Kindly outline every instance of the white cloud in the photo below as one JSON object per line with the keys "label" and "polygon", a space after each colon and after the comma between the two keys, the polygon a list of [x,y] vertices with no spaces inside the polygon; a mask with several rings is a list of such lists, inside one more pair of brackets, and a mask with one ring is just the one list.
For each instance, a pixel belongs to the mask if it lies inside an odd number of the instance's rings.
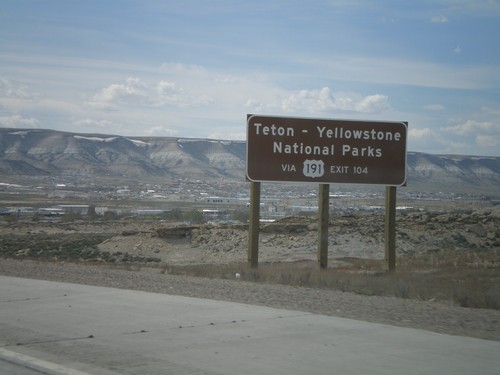
{"label": "white cloud", "polygon": [[458,135],[464,135],[473,133],[478,132],[495,133],[500,134],[500,124],[496,124],[492,122],[481,122],[473,120],[467,120],[466,122],[452,126],[448,127],[442,128],[443,131]]}
{"label": "white cloud", "polygon": [[[141,121],[145,126],[141,126],[141,132],[145,133],[147,126],[151,127],[147,134],[170,134],[171,129],[181,129],[187,125],[193,132],[196,127],[203,132],[200,136],[206,136],[206,130],[196,124],[210,121],[216,126],[234,127],[246,113],[282,113],[325,115],[333,113],[364,114],[380,113],[390,108],[387,95],[377,94],[364,96],[358,93],[332,92],[328,86],[319,89],[291,91],[278,87],[265,75],[253,74],[249,76],[241,75],[222,74],[199,67],[180,64],[165,64],[153,75],[143,75],[147,78],[129,78],[123,82],[110,84],[99,91],[87,101],[88,108],[97,110],[93,116],[98,118],[102,116],[109,119],[121,116],[118,122],[129,128],[133,118],[139,119],[141,110],[145,115]],[[229,133],[212,128],[212,136],[217,132],[227,139]],[[127,108],[127,117],[122,116],[121,111]],[[230,133],[240,138],[240,131]],[[111,112],[104,112],[100,110],[115,110]],[[163,122],[168,127],[163,129]],[[165,108],[169,111],[161,113]]]}
{"label": "white cloud", "polygon": [[170,62],[171,63],[163,62],[160,67],[160,72],[165,73],[186,76],[190,76],[194,77],[199,76],[207,76],[207,69],[201,65],[176,63]]}
{"label": "white cloud", "polygon": [[414,139],[423,139],[428,138],[433,136],[433,132],[432,129],[428,128],[411,128],[408,130],[408,134],[409,138]]}
{"label": "white cloud", "polygon": [[226,133],[228,132],[219,131],[221,132],[214,132],[208,135],[208,138],[211,139],[232,140],[246,140],[246,136],[247,136],[246,132],[232,132]]}
{"label": "white cloud", "polygon": [[352,81],[356,82],[407,85],[434,88],[469,89],[479,89],[496,87],[500,79],[500,72],[494,64],[474,65],[449,65],[420,60],[413,60],[402,58],[384,58],[365,56],[337,56],[333,59],[310,56],[306,59],[302,56],[295,56],[295,62],[316,71],[321,71],[322,75],[327,76],[334,80]]}
{"label": "white cloud", "polygon": [[[456,125],[443,128],[441,130],[446,133],[462,138],[464,144],[468,143],[467,149],[475,148],[476,149],[475,153],[486,155],[498,155],[498,145],[500,145],[500,123],[496,123],[492,121],[486,121],[468,120],[464,122]],[[461,149],[456,152],[464,153],[465,148]]]}
{"label": "white cloud", "polygon": [[[387,96],[378,94],[362,97],[357,94],[338,93],[332,94],[329,87],[323,87],[322,89],[316,90],[302,90],[292,93],[281,101],[281,109],[287,112],[295,112],[322,113],[339,112],[374,113],[382,111],[389,108],[389,101]],[[254,99],[253,103],[258,104]],[[247,105],[252,102],[251,100]]]}
{"label": "white cloud", "polygon": [[[438,131],[438,130],[427,127],[421,128],[411,128],[410,126],[408,133],[408,139],[409,149],[436,154],[460,154],[465,155],[473,153],[476,153],[473,143],[469,142],[469,140],[455,139]],[[489,150],[482,152],[489,153]]]}
{"label": "white cloud", "polygon": [[74,124],[79,127],[84,128],[84,130],[89,131],[94,128],[97,128],[102,130],[105,129],[117,129],[121,127],[121,125],[111,121],[105,120],[83,119],[81,120],[75,121]]}
{"label": "white cloud", "polygon": [[0,103],[2,102],[8,105],[10,104],[19,106],[22,103],[32,103],[38,101],[39,97],[39,94],[32,91],[32,89],[25,85],[16,83],[11,81],[11,80],[0,77]]}
{"label": "white cloud", "polygon": [[471,153],[472,148],[471,144],[464,142],[459,142],[445,138],[441,138],[436,141],[442,146],[438,153],[441,154],[457,154],[466,155]]}
{"label": "white cloud", "polygon": [[251,109],[249,110],[254,111],[257,113],[264,111],[265,111],[266,107],[263,103],[255,99],[248,99],[245,104],[245,107]]}
{"label": "white cloud", "polygon": [[499,146],[500,144],[499,137],[494,137],[490,135],[477,135],[475,141],[476,139],[476,144],[481,147],[489,148],[493,148]]}
{"label": "white cloud", "polygon": [[195,92],[189,92],[174,82],[163,80],[153,83],[146,82],[136,77],[128,77],[124,83],[116,83],[109,85],[90,98],[87,103],[91,107],[97,109],[116,109],[123,106],[168,107],[183,108],[210,104],[211,100],[209,96],[205,94],[199,94]]}
{"label": "white cloud", "polygon": [[389,104],[388,97],[380,94],[374,94],[376,95],[371,95],[364,97],[355,107],[355,111],[363,113],[369,113],[380,112],[389,108]]}
{"label": "white cloud", "polygon": [[39,121],[36,119],[31,117],[29,118],[22,117],[21,115],[13,115],[9,116],[6,116],[0,117],[0,126],[7,127],[17,128],[30,127],[39,127]]}
{"label": "white cloud", "polygon": [[176,84],[162,80],[156,85],[156,91],[158,95],[159,102],[169,105],[180,106],[184,106],[183,99],[183,94],[184,96],[183,90],[178,88]]}
{"label": "white cloud", "polygon": [[137,78],[133,77],[127,78],[125,83],[121,84],[112,84],[104,88],[90,99],[88,103],[91,106],[95,108],[106,109],[114,108],[115,106],[127,103],[131,104],[148,101],[147,86]]}
{"label": "white cloud", "polygon": [[0,94],[5,93],[6,93],[9,87],[10,87],[10,81],[2,77],[0,77]]}
{"label": "white cloud", "polygon": [[494,117],[500,117],[500,107],[498,108],[490,107],[486,106],[482,106],[480,109],[480,110],[483,115]]}
{"label": "white cloud", "polygon": [[39,95],[31,91],[27,86],[22,85],[20,86],[13,86],[9,87],[6,93],[8,97],[23,100],[28,100],[32,101],[38,99]]}
{"label": "white cloud", "polygon": [[154,126],[148,128],[144,130],[145,135],[150,136],[175,136],[177,133],[177,131],[173,129],[163,126]]}
{"label": "white cloud", "polygon": [[449,21],[447,17],[442,15],[438,16],[435,16],[431,18],[431,22],[434,23],[448,23]]}
{"label": "white cloud", "polygon": [[[128,69],[110,69],[96,75],[84,67],[77,69],[66,80],[55,79],[55,72],[46,73],[42,68],[16,79],[0,79],[0,122],[1,126],[40,127],[84,132],[98,132],[135,136],[163,136],[206,137],[220,139],[245,139],[245,114],[250,113],[291,116],[362,118],[377,120],[409,120],[409,149],[431,152],[467,152],[497,154],[499,132],[494,130],[499,111],[494,104],[482,104],[481,111],[474,116],[477,121],[459,122],[450,119],[447,110],[453,110],[451,101],[445,106],[441,104],[439,95],[422,98],[426,104],[412,112],[403,112],[396,99],[381,91],[383,86],[361,85],[368,74],[368,82],[375,80],[385,81],[387,69],[396,75],[413,71],[405,75],[409,81],[428,74],[420,69],[420,63],[411,64],[403,69],[391,64],[390,60],[344,60],[332,59],[332,64],[343,64],[330,76],[330,66],[320,74],[330,77],[319,86],[308,86],[308,76],[284,71],[277,75],[270,71],[264,73],[254,70],[237,73],[209,69],[199,66],[175,63],[158,66],[133,66]],[[356,92],[338,90],[350,86],[344,81],[338,81],[339,87],[332,88],[337,75],[347,81],[356,75]],[[451,67],[451,73],[444,73],[439,69],[432,71],[440,76],[437,81],[443,80],[447,74],[461,78]],[[381,68],[381,62],[389,63],[388,67]],[[373,62],[380,64],[373,67],[366,66]],[[297,90],[290,90],[291,81]],[[407,96],[406,104],[414,98]],[[321,64],[314,68],[323,70]],[[471,67],[465,69],[472,73]]]}
{"label": "white cloud", "polygon": [[319,90],[302,90],[296,93],[291,94],[289,97],[284,99],[282,103],[282,109],[289,111],[305,110],[312,113],[319,112],[325,112],[334,108],[334,98],[330,95],[330,91],[328,87],[325,87]]}

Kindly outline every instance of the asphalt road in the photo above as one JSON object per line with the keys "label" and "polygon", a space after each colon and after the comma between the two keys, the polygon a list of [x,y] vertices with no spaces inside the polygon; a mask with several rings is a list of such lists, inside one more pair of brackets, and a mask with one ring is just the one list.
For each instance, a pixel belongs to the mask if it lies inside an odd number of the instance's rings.
{"label": "asphalt road", "polygon": [[62,375],[173,374],[383,374],[500,374],[500,342],[448,335],[302,312],[211,300],[90,286],[0,276],[0,373],[27,375],[42,373]]}

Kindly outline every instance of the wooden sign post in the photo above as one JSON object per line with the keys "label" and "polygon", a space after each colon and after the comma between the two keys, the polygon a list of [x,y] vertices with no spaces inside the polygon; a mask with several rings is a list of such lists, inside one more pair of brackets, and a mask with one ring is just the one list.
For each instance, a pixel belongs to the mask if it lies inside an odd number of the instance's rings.
{"label": "wooden sign post", "polygon": [[250,187],[250,204],[249,227],[248,252],[248,263],[251,268],[258,268],[258,247],[260,224],[260,182],[253,182],[252,180]]}
{"label": "wooden sign post", "polygon": [[318,264],[321,269],[326,269],[328,264],[328,237],[329,215],[329,184],[319,184],[318,211],[318,222],[319,226],[318,231],[318,250],[317,254]]}
{"label": "wooden sign post", "polygon": [[391,272],[396,270],[396,227],[395,229],[396,222],[396,186],[386,186],[385,203],[385,232],[384,236],[385,254],[385,258],[386,270]]}
{"label": "wooden sign post", "polygon": [[264,116],[247,114],[247,165],[246,175],[251,184],[251,202],[248,259],[250,266],[254,268],[258,266],[258,248],[260,201],[260,181],[319,183],[319,203],[318,263],[320,268],[327,268],[329,209],[329,183],[367,184],[382,185],[387,186],[386,195],[385,242],[385,256],[388,270],[395,270],[395,213],[396,187],[406,183],[406,146],[408,123],[402,122],[362,121]]}

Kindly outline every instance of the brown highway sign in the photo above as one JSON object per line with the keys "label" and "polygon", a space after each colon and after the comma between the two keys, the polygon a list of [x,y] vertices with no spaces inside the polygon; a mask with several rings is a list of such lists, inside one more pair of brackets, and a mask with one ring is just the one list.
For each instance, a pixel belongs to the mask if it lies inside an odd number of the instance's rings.
{"label": "brown highway sign", "polygon": [[247,178],[252,181],[331,183],[353,183],[395,186],[404,185],[406,181],[406,162],[407,122],[362,121],[263,116],[248,114],[247,119]]}

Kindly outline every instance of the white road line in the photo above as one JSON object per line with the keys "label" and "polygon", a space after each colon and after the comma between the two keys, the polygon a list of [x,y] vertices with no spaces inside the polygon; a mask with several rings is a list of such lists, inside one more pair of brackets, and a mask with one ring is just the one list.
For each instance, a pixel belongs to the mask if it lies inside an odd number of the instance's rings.
{"label": "white road line", "polygon": [[62,365],[39,359],[23,354],[15,352],[2,348],[0,348],[0,359],[31,369],[41,372],[45,374],[54,375],[91,375],[91,374],[62,366]]}

